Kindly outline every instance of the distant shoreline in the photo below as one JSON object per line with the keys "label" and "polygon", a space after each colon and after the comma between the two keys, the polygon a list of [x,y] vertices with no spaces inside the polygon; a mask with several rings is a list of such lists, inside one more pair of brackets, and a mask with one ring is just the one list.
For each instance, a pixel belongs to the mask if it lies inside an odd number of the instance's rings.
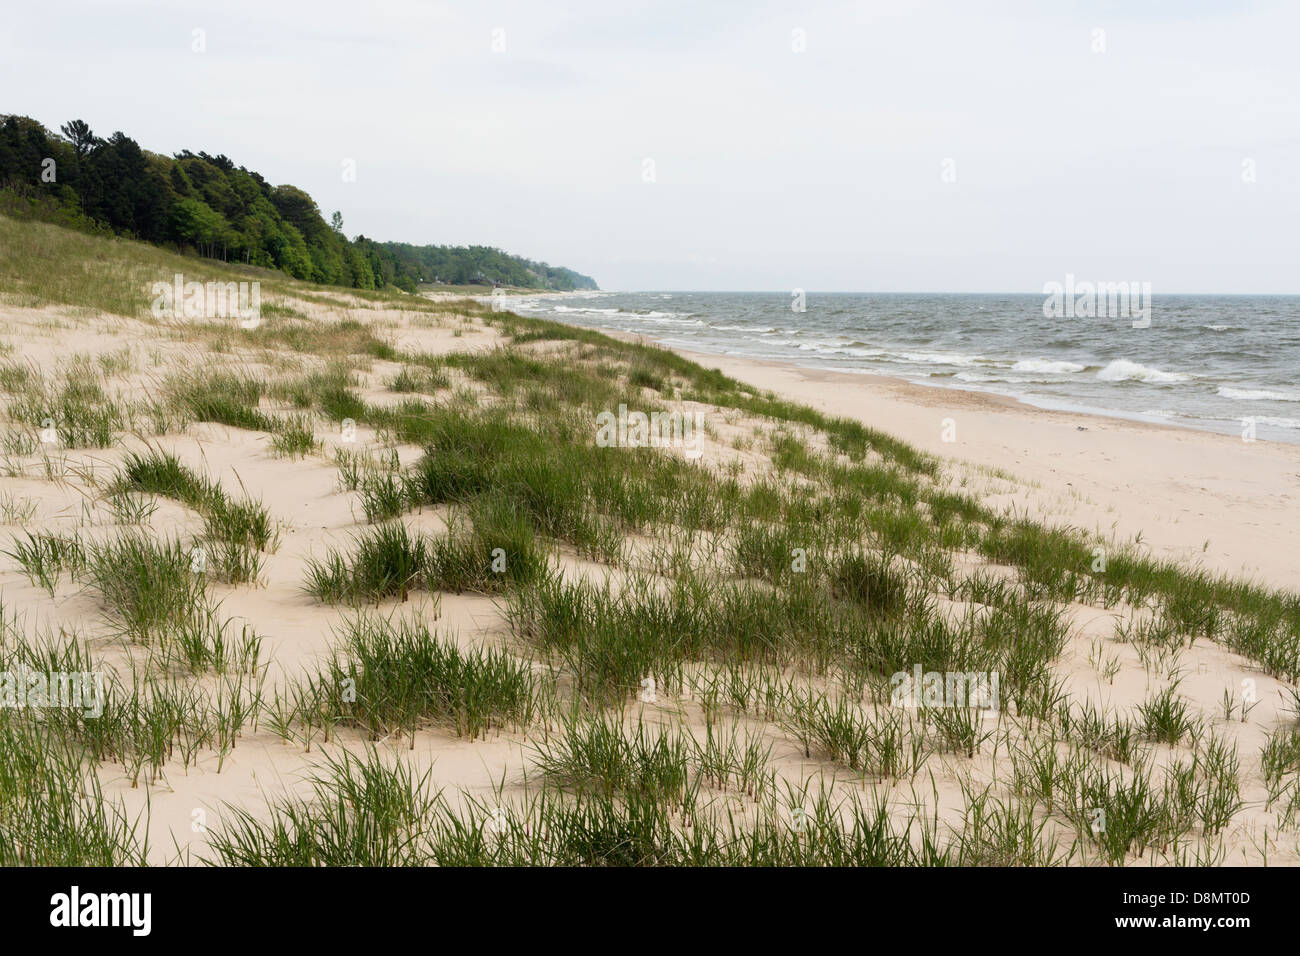
{"label": "distant shoreline", "polygon": [[548,297],[586,295],[602,290],[557,290],[531,289],[520,287],[499,287],[495,288],[483,285],[473,286],[454,286],[421,288],[414,294],[418,296],[436,301],[467,298],[489,300],[497,293],[505,296],[520,297],[544,295]]}

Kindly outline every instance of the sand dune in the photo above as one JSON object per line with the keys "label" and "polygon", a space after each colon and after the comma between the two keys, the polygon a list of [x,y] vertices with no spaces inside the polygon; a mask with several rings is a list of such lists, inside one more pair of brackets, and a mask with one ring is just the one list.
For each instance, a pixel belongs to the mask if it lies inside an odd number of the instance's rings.
{"label": "sand dune", "polygon": [[[107,589],[112,568],[55,567],[47,590],[28,559],[0,558],[0,587],[11,645],[76,638],[122,683],[175,681],[227,709],[233,693],[257,702],[232,739],[206,738],[186,749],[182,727],[153,758],[118,740],[93,765],[104,799],[149,833],[149,862],[233,861],[210,842],[246,820],[265,827],[288,798],[316,799],[311,781],[346,751],[417,771],[444,794],[441,814],[461,815],[482,831],[496,811],[526,817],[539,792],[587,800],[572,775],[577,754],[553,749],[611,717],[698,744],[722,725],[733,735],[729,760],[754,747],[762,772],[686,770],[692,795],[666,798],[679,815],[728,812],[746,828],[788,824],[798,845],[805,813],[821,827],[858,811],[805,808],[792,792],[882,800],[905,843],[931,824],[959,862],[1297,862],[1293,767],[1268,772],[1260,754],[1294,728],[1294,675],[1229,648],[1235,632],[1225,624],[1215,640],[1163,630],[1182,589],[1145,602],[1081,568],[1066,600],[1038,579],[1034,556],[993,561],[987,525],[997,513],[1075,529],[1113,554],[1147,556],[1293,590],[1300,564],[1294,541],[1300,449],[1035,409],[972,394],[714,356],[689,356],[771,396],[721,386],[704,371],[650,351],[621,351],[611,342],[459,303],[316,303],[289,290],[282,303],[297,314],[244,339],[213,328],[6,305],[1,312],[10,421],[4,475],[5,541],[41,534],[88,548],[143,533],[152,540],[209,541],[212,499],[120,486],[132,453],[203,476],[228,497],[255,500],[278,527],[250,581],[203,580],[203,592],[232,636],[252,630],[261,640],[256,669],[237,673],[167,655],[129,630]],[[418,437],[439,412],[479,422],[465,440],[515,420],[560,436],[581,454],[601,395],[699,414],[707,424],[682,492],[636,528],[613,520],[624,499],[587,497],[590,518],[619,532],[618,544],[575,526],[537,537],[547,567],[567,585],[610,582],[606,612],[624,622],[610,653],[647,621],[680,574],[716,590],[686,608],[674,640],[697,637],[734,592],[759,603],[812,586],[817,600],[792,627],[817,629],[818,606],[846,614],[845,646],[819,657],[776,633],[782,651],[759,658],[724,649],[749,635],[725,618],[700,658],[650,649],[658,689],[599,670],[616,664],[540,642],[537,610],[510,603],[536,583],[498,584],[479,570],[455,588],[427,570],[404,599],[389,589],[334,604],[309,588],[313,563],[354,552],[361,537],[393,522],[370,514],[366,481],[417,474],[423,460],[452,454],[451,437]],[[408,724],[368,725],[352,711],[291,707],[307,678],[323,680],[349,622],[361,616],[387,627],[418,620],[459,651],[501,647],[534,676],[539,710],[466,735],[431,696]],[[926,627],[980,635],[1010,667],[1024,633],[994,640],[989,621],[1050,607],[1047,629],[1061,641],[1026,687],[1059,689],[1061,702],[1033,715],[1029,696],[978,718],[969,741],[933,712],[891,710],[877,669],[855,670],[842,655],[880,613],[897,628]],[[1050,750],[1073,755],[1108,787],[1140,775],[1158,789],[1188,765],[1197,820],[1168,819],[1174,836],[1107,849],[1065,775],[1057,798],[1028,791],[1023,762]],[[800,518],[799,532],[828,539],[809,543],[813,584],[786,580],[780,543],[776,565],[740,547],[754,520],[698,518],[702,508],[771,486],[787,516],[850,482],[883,480],[896,490],[855,497],[860,521]],[[23,419],[24,396],[65,395],[91,381],[124,411],[105,447],[69,447]],[[393,517],[432,547],[466,532],[476,499],[422,500],[405,493]],[[219,370],[258,378],[261,390],[243,412],[207,412],[182,397]],[[852,455],[837,444],[858,435],[829,420],[761,412],[779,398],[862,423],[936,457],[937,467],[872,432]],[[997,844],[972,821],[972,805],[990,797],[996,812],[1034,822],[1013,844]],[[902,770],[873,749],[896,731],[921,762]],[[930,528],[947,495],[967,496],[970,520]],[[852,586],[840,549],[855,541],[874,578]],[[915,551],[880,544],[919,515]],[[583,471],[554,457],[533,474],[539,482]],[[279,448],[306,421],[314,447],[292,455]],[[877,590],[896,578],[907,602],[885,612]],[[497,490],[516,503],[541,492],[524,481]],[[256,413],[253,429],[212,419]],[[854,727],[867,735],[851,746],[831,738]],[[363,470],[357,488],[345,481],[346,461]],[[470,472],[502,463],[463,460]]]}

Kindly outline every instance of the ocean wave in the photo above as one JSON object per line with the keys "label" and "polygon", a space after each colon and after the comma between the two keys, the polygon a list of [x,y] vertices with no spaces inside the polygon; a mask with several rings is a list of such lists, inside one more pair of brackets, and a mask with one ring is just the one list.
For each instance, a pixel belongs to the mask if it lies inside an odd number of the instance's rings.
{"label": "ocean wave", "polygon": [[1223,386],[1218,388],[1218,395],[1235,400],[1250,401],[1265,401],[1300,402],[1300,393],[1287,393],[1264,389],[1243,389]]}
{"label": "ocean wave", "polygon": [[1067,361],[1040,359],[1026,359],[1017,361],[1010,369],[1015,372],[1030,372],[1057,373],[1061,374],[1082,371],[1087,367],[1082,364]]}
{"label": "ocean wave", "polygon": [[625,311],[619,308],[598,308],[557,305],[552,307],[552,312],[567,315],[592,315],[616,318],[621,321],[634,322],[642,320],[658,324],[704,326],[704,322],[693,317],[693,313],[662,311]]}
{"label": "ocean wave", "polygon": [[1058,376],[1026,374],[1017,375],[1001,374],[997,371],[988,372],[982,371],[965,371],[957,373],[953,376],[956,380],[971,383],[1004,386],[1002,385],[1020,386],[1050,384],[1057,384],[1061,381]]}
{"label": "ocean wave", "polygon": [[960,367],[967,367],[990,361],[981,357],[951,353],[925,352],[905,352],[897,354],[901,358],[910,362],[929,364],[950,365]]}
{"label": "ocean wave", "polygon": [[887,354],[884,350],[878,349],[849,347],[822,341],[824,342],[810,342],[801,344],[792,342],[788,345],[801,351],[818,353],[824,355],[846,355],[859,358],[878,358]]}
{"label": "ocean wave", "polygon": [[1150,384],[1171,384],[1186,381],[1191,377],[1183,373],[1163,371],[1124,359],[1118,359],[1111,362],[1098,372],[1096,377],[1100,380],[1113,382],[1130,381],[1138,381]]}
{"label": "ocean wave", "polygon": [[707,324],[700,319],[688,317],[658,316],[633,314],[620,317],[630,320],[643,320],[653,325],[678,327],[679,326],[703,327]]}

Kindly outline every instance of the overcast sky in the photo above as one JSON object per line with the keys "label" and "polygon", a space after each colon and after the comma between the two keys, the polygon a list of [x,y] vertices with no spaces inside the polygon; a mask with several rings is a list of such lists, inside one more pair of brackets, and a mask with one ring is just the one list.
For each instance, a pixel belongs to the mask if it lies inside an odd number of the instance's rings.
{"label": "overcast sky", "polygon": [[[828,3],[658,2],[228,1],[45,2],[6,5],[0,24],[0,111],[27,114],[51,127],[83,117],[100,136],[121,129],[153,152],[208,151],[311,193],[326,216],[340,209],[347,234],[420,243],[487,244],[589,273],[608,289],[1039,291],[1053,278],[1148,281],[1160,292],[1300,292],[1300,55],[1300,2],[1264,0],[1064,0]],[[355,182],[343,181],[344,160],[355,161]]]}

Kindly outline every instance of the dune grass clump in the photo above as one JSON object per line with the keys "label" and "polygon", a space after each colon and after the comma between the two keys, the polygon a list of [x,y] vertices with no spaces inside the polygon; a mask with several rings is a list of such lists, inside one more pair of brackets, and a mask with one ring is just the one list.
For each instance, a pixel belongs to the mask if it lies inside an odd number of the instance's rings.
{"label": "dune grass clump", "polygon": [[874,554],[858,551],[841,555],[834,563],[830,573],[832,594],[841,599],[848,600],[886,616],[901,614],[912,596],[912,587],[904,573],[897,568],[889,554]]}
{"label": "dune grass clump", "polygon": [[1261,750],[1260,766],[1268,796],[1268,805],[1281,804],[1281,814],[1284,821],[1291,823],[1295,822],[1300,811],[1300,726],[1289,724],[1277,729],[1270,734]]}
{"label": "dune grass clump", "polygon": [[[523,819],[510,810],[472,799],[467,820],[431,785],[428,773],[418,775],[403,764],[390,765],[373,751],[363,758],[350,755],[330,759],[326,771],[312,780],[312,796],[277,801],[269,819],[264,822],[243,808],[227,806],[225,815],[228,821],[210,836],[211,863],[251,866],[358,866],[611,865],[651,865],[684,862],[686,838],[678,835],[668,810],[648,799],[634,797],[625,804],[603,799],[565,803],[545,795],[532,802]],[[692,855],[701,863],[710,857],[702,850]]]}
{"label": "dune grass clump", "polygon": [[875,706],[870,711],[844,696],[831,698],[811,690],[793,695],[788,702],[783,724],[801,745],[807,758],[819,753],[834,762],[879,779],[897,779],[914,775],[928,755],[930,748],[919,729],[913,727],[901,708]]}
{"label": "dune grass clump", "polygon": [[60,393],[52,411],[56,435],[63,446],[70,448],[107,448],[113,445],[116,431],[122,427],[124,418],[120,404],[106,396],[97,382],[69,382]]}
{"label": "dune grass clump", "polygon": [[303,458],[313,453],[321,446],[316,437],[311,417],[304,414],[282,417],[276,423],[269,447],[274,455],[291,459]]}
{"label": "dune grass clump", "polygon": [[449,503],[468,504],[472,499],[489,491],[506,495],[517,501],[539,535],[573,544],[582,554],[610,560],[620,553],[623,531],[675,516],[679,509],[689,524],[702,524],[718,505],[704,494],[707,483],[680,461],[666,461],[650,449],[596,449],[593,444],[594,431],[577,433],[562,423],[552,433],[553,419],[527,424],[499,415],[453,407],[421,407],[398,406],[383,411],[387,427],[402,441],[418,441],[427,451],[404,475],[405,493],[411,507]]}
{"label": "dune grass clump", "polygon": [[[341,490],[350,491],[359,491],[363,485],[377,476],[389,475],[398,476],[401,471],[400,460],[396,449],[388,449],[388,454],[364,453],[341,448],[335,450],[334,460],[338,470],[338,483]],[[410,506],[403,486],[403,506]]]}
{"label": "dune grass clump", "polygon": [[211,834],[209,863],[233,866],[360,866],[387,867],[425,864],[428,860],[422,846],[427,819],[441,806],[440,795],[431,788],[429,770],[419,775],[404,763],[389,764],[372,749],[363,758],[344,751],[340,756],[327,756],[325,772],[312,777],[312,798],[282,801],[274,806],[269,821],[260,820],[243,807],[226,807],[224,825]]}
{"label": "dune grass clump", "polygon": [[259,404],[267,389],[266,381],[250,373],[223,371],[197,372],[174,376],[166,383],[166,391],[178,407],[184,411],[192,420],[217,423],[252,431],[275,432],[276,420],[260,410]]}
{"label": "dune grass clump", "polygon": [[373,523],[396,517],[404,513],[408,506],[408,500],[402,478],[390,471],[370,471],[357,477],[357,486],[366,520]]}
{"label": "dune grass clump", "polygon": [[1140,705],[1139,710],[1142,720],[1141,726],[1144,734],[1151,740],[1168,744],[1178,744],[1187,736],[1195,731],[1196,723],[1190,714],[1188,702],[1178,695],[1176,685],[1167,688],[1159,694]]}
{"label": "dune grass clump", "polygon": [[995,521],[979,543],[980,551],[995,562],[1013,565],[1020,570],[1022,581],[1031,597],[1068,603],[1077,600],[1090,600],[1097,596],[1101,584],[1092,570],[1098,554],[1076,535],[1064,530],[1045,527],[1023,519],[1014,522]]}
{"label": "dune grass clump", "polygon": [[[211,631],[193,635],[204,639],[204,647],[188,646],[184,632],[148,646],[148,658],[134,662],[124,676],[92,655],[90,642],[64,631],[48,632],[33,639],[22,633],[13,621],[4,621],[7,632],[0,646],[0,671],[15,674],[48,673],[50,706],[5,708],[0,723],[26,739],[37,736],[41,746],[57,756],[64,775],[58,782],[65,795],[97,800],[94,782],[82,786],[72,768],[79,759],[93,776],[95,766],[109,760],[118,764],[134,789],[143,778],[152,783],[165,777],[169,763],[177,758],[186,772],[202,755],[216,754],[218,772],[248,722],[255,720],[261,706],[260,640],[246,628],[237,636],[222,623],[218,643],[213,645]],[[123,853],[129,849],[131,828],[125,828],[111,804],[105,803],[113,839]],[[183,672],[182,667],[196,673],[209,669],[216,674],[205,689]],[[18,759],[17,771],[36,773],[36,765],[24,756]],[[0,759],[23,753],[24,742],[20,741]],[[73,817],[64,822],[70,828],[81,825]],[[182,632],[191,628],[190,620],[179,623]],[[215,627],[215,609],[205,609]]]}
{"label": "dune grass clump", "polygon": [[445,535],[432,539],[429,550],[427,577],[430,587],[456,592],[471,591],[494,593],[539,580],[547,571],[547,559],[528,518],[514,502],[504,496],[492,495],[474,500],[466,515],[456,517]]}
{"label": "dune grass clump", "polygon": [[360,422],[367,414],[368,410],[366,403],[349,388],[340,382],[327,383],[315,394],[316,404],[327,418],[339,422],[349,419]]}
{"label": "dune grass clump", "polygon": [[71,374],[60,389],[37,379],[26,383],[26,389],[8,406],[8,414],[11,419],[30,428],[52,433],[52,438],[63,448],[108,448],[114,444],[116,432],[124,426],[126,412],[120,402],[107,396],[95,377],[78,377]]}
{"label": "dune grass clump", "polygon": [[439,409],[420,398],[411,397],[393,405],[369,406],[365,409],[365,420],[376,428],[381,441],[397,444],[402,443],[425,447],[430,447],[436,430],[435,420]]}
{"label": "dune grass clump", "polygon": [[254,551],[274,551],[278,538],[278,528],[275,521],[260,503],[248,500],[236,501],[222,494],[214,500],[204,513],[205,525],[205,535],[208,539],[240,545]]}
{"label": "dune grass clump", "polygon": [[[737,528],[729,543],[733,573],[765,580],[778,584],[790,582],[794,574],[807,574],[806,555],[809,550],[817,551],[813,544],[823,541],[822,533],[808,524],[793,525],[781,523],[749,521]],[[802,568],[797,558],[801,551],[805,555]]]}
{"label": "dune grass clump", "polygon": [[[411,590],[418,589],[495,593],[538,580],[546,572],[547,560],[529,522],[510,501],[491,496],[475,500],[465,514],[454,516],[445,535],[429,536],[409,530],[401,520],[386,520],[355,537],[350,555],[332,548],[323,559],[308,561],[306,590],[321,602],[361,604],[396,596],[405,602]],[[362,480],[384,481],[383,475]]]}
{"label": "dune grass clump", "polygon": [[[494,470],[502,462],[540,452],[541,438],[504,420],[500,416],[463,414],[452,410],[440,410],[423,416],[426,422],[421,435],[428,451],[407,474],[408,498],[415,504],[461,503],[492,486]],[[392,413],[397,421],[404,407],[400,406]]]}
{"label": "dune grass clump", "polygon": [[53,597],[58,578],[66,572],[76,579],[86,567],[86,547],[77,535],[60,535],[43,532],[33,533],[25,532],[25,539],[13,538],[11,549],[2,552],[17,561],[33,584],[44,588]]}
{"label": "dune grass clump", "polygon": [[404,366],[401,370],[388,384],[390,390],[400,393],[415,393],[432,394],[451,387],[452,383],[447,371],[443,368],[427,364],[425,367]]}
{"label": "dune grass clump", "polygon": [[267,389],[268,395],[288,401],[295,408],[305,410],[329,404],[339,395],[359,385],[359,380],[350,362],[336,358],[303,375],[269,383]]}
{"label": "dune grass clump", "polygon": [[1139,754],[1138,746],[1143,736],[1143,729],[1127,719],[1099,708],[1089,700],[1074,709],[1067,704],[1061,704],[1055,719],[1062,733],[1078,746],[1111,760],[1126,764],[1131,764]]}
{"label": "dune grass clump", "polygon": [[630,795],[620,800],[591,797],[568,803],[538,801],[526,818],[510,817],[506,838],[497,841],[508,849],[529,850],[526,836],[541,829],[551,837],[539,862],[553,859],[556,865],[601,866],[862,866],[937,865],[949,859],[948,852],[926,838],[920,849],[914,848],[908,836],[909,822],[895,825],[884,802],[872,803],[857,797],[839,801],[824,790],[808,797],[809,807],[801,806],[792,795],[786,806],[773,799],[766,802],[759,817],[749,824],[701,807],[678,816],[672,809],[643,796]]}
{"label": "dune grass clump", "polygon": [[158,541],[144,534],[131,531],[101,544],[89,544],[87,551],[87,576],[111,610],[122,621],[126,633],[133,640],[145,645],[162,642],[199,606],[205,595],[205,580],[196,570],[192,551],[177,540]]}
{"label": "dune grass clump", "polygon": [[109,867],[145,865],[148,842],[143,819],[130,817],[122,804],[104,794],[93,758],[52,728],[7,709],[0,712],[0,864],[7,867],[30,866]]}
{"label": "dune grass clump", "polygon": [[144,455],[133,452],[128,454],[123,463],[119,484],[133,490],[162,495],[179,501],[197,510],[205,510],[219,493],[210,482],[201,477],[182,463],[175,454],[155,452]]}
{"label": "dune grass clump", "polygon": [[665,376],[645,367],[631,369],[628,379],[630,385],[639,388],[648,388],[658,392],[664,392],[669,383]]}
{"label": "dune grass clump", "polygon": [[345,624],[341,644],[325,670],[311,680],[302,697],[312,702],[303,717],[329,725],[361,728],[373,737],[405,732],[414,748],[414,731],[429,725],[446,728],[471,740],[507,727],[526,728],[540,710],[540,686],[529,664],[493,648],[462,651],[454,644],[431,633],[425,625],[410,621],[394,621],[371,615],[354,617]]}
{"label": "dune grass clump", "polygon": [[11,395],[27,391],[40,378],[40,370],[34,366],[13,361],[0,361],[0,391]]}
{"label": "dune grass clump", "polygon": [[194,671],[255,671],[261,639],[246,625],[237,638],[230,634],[228,622],[221,620],[215,606],[208,601],[205,575],[195,549],[187,548],[175,539],[159,541],[141,532],[128,532],[102,543],[87,544],[83,575],[98,592],[128,639],[156,652],[164,666],[178,660]]}
{"label": "dune grass clump", "polygon": [[692,777],[689,759],[692,749],[683,736],[665,729],[651,730],[640,720],[630,732],[621,716],[599,715],[589,719],[573,718],[567,720],[562,732],[536,745],[535,763],[550,783],[566,791],[593,793],[609,796],[634,792],[674,806],[687,807],[694,805],[698,779]]}
{"label": "dune grass clump", "polygon": [[682,687],[684,664],[688,661],[748,662],[805,660],[811,668],[824,670],[832,647],[844,642],[848,622],[807,590],[789,592],[725,583],[712,585],[704,577],[681,577],[664,588],[651,576],[632,572],[616,587],[584,580],[569,583],[553,573],[507,594],[506,614],[515,635],[558,659],[576,679],[580,693],[603,703],[615,703],[638,689],[645,677],[652,677],[664,693],[674,693]]}
{"label": "dune grass clump", "polygon": [[339,550],[330,550],[323,561],[308,560],[306,590],[320,601],[327,603],[376,603],[384,597],[398,596],[405,602],[410,591],[422,582],[428,563],[428,543],[423,535],[411,533],[402,521],[387,521],[354,538],[352,555],[345,557]]}
{"label": "dune grass clump", "polygon": [[219,485],[189,468],[171,453],[152,452],[146,455],[131,453],[125,461],[117,485],[118,491],[137,491],[170,497],[199,512],[204,518],[203,543],[194,567],[201,572],[213,574],[217,579],[231,584],[255,581],[261,572],[263,552],[275,551],[279,536],[278,525],[259,502],[231,499]]}

